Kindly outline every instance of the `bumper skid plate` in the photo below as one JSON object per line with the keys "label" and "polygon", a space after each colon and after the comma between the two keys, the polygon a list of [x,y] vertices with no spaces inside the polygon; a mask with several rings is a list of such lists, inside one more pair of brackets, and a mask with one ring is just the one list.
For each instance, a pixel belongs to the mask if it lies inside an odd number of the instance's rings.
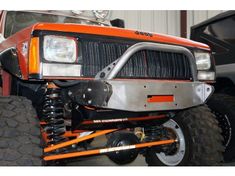
{"label": "bumper skid plate", "polygon": [[102,108],[136,112],[151,111],[178,110],[200,105],[205,103],[208,98],[213,92],[213,86],[200,82],[178,81],[168,81],[146,80],[108,80],[104,81],[100,80],[96,80],[94,81],[90,81],[82,85],[83,89],[73,92],[72,95],[75,98],[76,102],[82,105],[91,106]]}

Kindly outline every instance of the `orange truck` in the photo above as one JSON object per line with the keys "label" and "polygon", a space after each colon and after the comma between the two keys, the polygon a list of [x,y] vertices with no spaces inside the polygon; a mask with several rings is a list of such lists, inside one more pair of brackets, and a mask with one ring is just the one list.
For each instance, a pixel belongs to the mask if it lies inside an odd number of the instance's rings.
{"label": "orange truck", "polygon": [[[97,18],[84,18],[80,13],[67,11],[1,11],[0,22],[0,59],[2,95],[0,99],[0,157],[0,165],[61,165],[81,157],[101,154],[106,155],[114,162],[121,165],[133,162],[139,154],[144,155],[147,165],[166,165],[170,166],[183,165],[219,165],[223,159],[223,151],[221,131],[215,117],[204,104],[213,92],[213,87],[209,84],[215,81],[215,68],[210,49],[207,45],[181,38],[165,35],[139,31],[123,29],[123,21],[119,20],[104,22],[100,19],[108,13],[104,11],[92,11]],[[106,141],[100,146],[96,146],[92,140],[102,135],[106,137]]]}

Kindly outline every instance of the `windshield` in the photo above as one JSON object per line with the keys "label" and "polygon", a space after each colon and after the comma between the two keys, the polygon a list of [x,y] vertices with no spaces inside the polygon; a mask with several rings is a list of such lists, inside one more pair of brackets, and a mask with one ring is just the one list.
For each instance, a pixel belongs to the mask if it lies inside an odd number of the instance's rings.
{"label": "windshield", "polygon": [[4,37],[6,38],[27,27],[39,22],[58,23],[74,23],[79,24],[98,25],[104,25],[98,22],[92,21],[85,19],[67,16],[60,15],[56,15],[43,13],[31,12],[14,11],[10,11],[8,12],[7,13],[5,27]]}

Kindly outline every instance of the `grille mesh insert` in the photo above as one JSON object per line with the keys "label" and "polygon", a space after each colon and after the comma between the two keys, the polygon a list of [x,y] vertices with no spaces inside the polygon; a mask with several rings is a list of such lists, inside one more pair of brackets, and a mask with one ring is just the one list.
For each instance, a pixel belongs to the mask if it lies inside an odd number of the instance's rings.
{"label": "grille mesh insert", "polygon": [[[191,78],[190,63],[185,55],[177,53],[164,52],[158,51],[143,50],[136,53],[131,58],[118,75],[117,78],[138,78],[165,79],[169,79],[176,80],[174,79],[187,80]],[[98,72],[121,56],[125,52],[127,48],[131,46],[130,44],[121,43],[115,42],[110,42],[86,40],[82,40],[81,43],[83,63],[82,72],[83,76],[88,77],[94,77]]]}

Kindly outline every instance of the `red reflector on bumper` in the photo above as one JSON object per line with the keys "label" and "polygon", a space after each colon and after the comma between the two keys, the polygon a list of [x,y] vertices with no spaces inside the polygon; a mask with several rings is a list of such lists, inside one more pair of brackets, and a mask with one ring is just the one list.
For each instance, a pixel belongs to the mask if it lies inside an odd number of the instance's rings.
{"label": "red reflector on bumper", "polygon": [[147,99],[147,102],[150,103],[165,102],[173,102],[174,100],[174,96],[172,95],[149,95]]}

